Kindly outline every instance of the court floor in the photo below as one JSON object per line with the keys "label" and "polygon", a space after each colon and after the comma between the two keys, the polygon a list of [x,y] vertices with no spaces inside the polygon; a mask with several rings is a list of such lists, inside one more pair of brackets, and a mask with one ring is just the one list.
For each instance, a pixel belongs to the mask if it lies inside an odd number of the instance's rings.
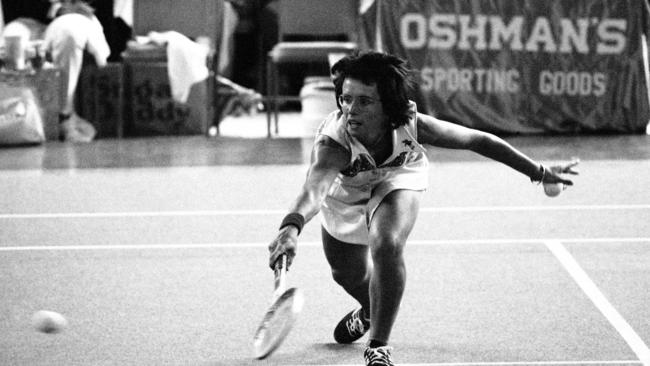
{"label": "court floor", "polygon": [[[304,290],[307,302],[294,329],[278,351],[263,362],[252,359],[251,338],[269,300],[273,284],[266,248],[305,174],[310,141],[302,138],[256,139],[186,137],[170,139],[108,140],[86,145],[50,143],[44,146],[0,149],[0,245],[0,365],[361,365],[365,338],[351,345],[334,344],[332,328],[356,304],[332,282],[319,242],[318,220],[308,223],[300,239],[298,255],[289,274],[289,283]],[[398,365],[650,365],[650,235],[648,229],[650,214],[650,138],[646,136],[603,136],[569,137],[509,137],[512,144],[545,163],[579,155],[582,161],[575,185],[556,198],[545,197],[541,188],[507,167],[464,152],[431,149],[430,188],[422,197],[420,214],[406,249],[408,284],[391,342]],[[68,329],[58,335],[37,333],[30,324],[32,314],[41,308],[61,312],[69,321]]]}

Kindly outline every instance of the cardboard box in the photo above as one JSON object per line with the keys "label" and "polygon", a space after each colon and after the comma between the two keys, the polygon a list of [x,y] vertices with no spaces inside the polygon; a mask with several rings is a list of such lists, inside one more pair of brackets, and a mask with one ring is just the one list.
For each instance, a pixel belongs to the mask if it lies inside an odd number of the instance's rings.
{"label": "cardboard box", "polygon": [[76,108],[79,115],[93,124],[97,131],[96,138],[114,138],[123,136],[124,114],[124,69],[122,63],[109,63],[105,67],[99,68],[95,66],[84,66],[81,73],[76,95]]}
{"label": "cardboard box", "polygon": [[212,114],[212,104],[207,80],[194,84],[191,89],[187,103],[180,103],[173,100],[168,74],[168,70],[164,48],[157,49],[129,50],[123,55],[127,86],[125,97],[127,101],[127,107],[125,131],[125,136],[180,135],[207,134]]}

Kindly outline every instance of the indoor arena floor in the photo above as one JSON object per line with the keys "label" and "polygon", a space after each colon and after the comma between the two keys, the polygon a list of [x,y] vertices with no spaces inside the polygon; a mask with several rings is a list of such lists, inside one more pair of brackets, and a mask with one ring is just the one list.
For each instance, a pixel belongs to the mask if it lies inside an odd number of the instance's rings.
{"label": "indoor arena floor", "polygon": [[[319,241],[319,221],[309,222],[300,238],[298,254],[288,276],[289,284],[301,288],[306,297],[304,308],[292,332],[278,350],[264,361],[253,360],[251,346],[253,334],[270,300],[274,280],[267,263],[267,246],[305,178],[311,140],[299,137],[259,138],[190,136],[183,137],[105,140],[79,145],[51,142],[39,147],[0,148],[0,365],[362,365],[365,338],[351,345],[337,345],[332,338],[333,326],[356,305],[332,280]],[[548,163],[580,157],[580,175],[574,178],[575,185],[554,199],[544,196],[542,188],[511,169],[468,152],[430,149],[430,187],[422,196],[420,214],[406,248],[407,287],[391,339],[395,363],[406,366],[561,365],[650,365],[650,135],[604,135],[600,136],[546,136],[505,138],[512,144],[537,160]],[[33,313],[44,308],[64,314],[70,324],[59,334],[38,333],[30,324]]]}

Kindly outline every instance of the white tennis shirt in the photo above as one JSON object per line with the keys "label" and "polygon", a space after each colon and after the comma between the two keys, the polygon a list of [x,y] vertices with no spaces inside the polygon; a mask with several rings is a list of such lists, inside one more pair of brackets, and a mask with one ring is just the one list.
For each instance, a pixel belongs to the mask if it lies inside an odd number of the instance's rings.
{"label": "white tennis shirt", "polygon": [[417,141],[416,104],[410,101],[411,117],[406,125],[401,126],[394,130],[392,139],[393,151],[389,158],[378,166],[366,148],[356,139],[347,132],[345,119],[340,111],[332,112],[319,127],[317,134],[328,136],[350,151],[350,161],[347,167],[340,172],[331,186],[326,197],[321,206],[321,221],[328,233],[337,239],[345,242],[364,245],[368,245],[368,226],[375,211],[385,196],[393,190],[404,189],[422,191],[428,187],[428,160],[425,149]]}

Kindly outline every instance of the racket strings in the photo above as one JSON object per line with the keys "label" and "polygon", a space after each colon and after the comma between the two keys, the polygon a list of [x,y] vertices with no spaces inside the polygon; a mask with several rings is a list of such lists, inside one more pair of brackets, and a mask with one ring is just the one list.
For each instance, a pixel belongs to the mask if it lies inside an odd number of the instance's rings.
{"label": "racket strings", "polygon": [[302,293],[296,288],[291,288],[278,297],[275,302],[268,310],[256,333],[253,343],[255,357],[259,359],[265,358],[275,350],[282,342],[289,332],[301,309],[304,301]]}

